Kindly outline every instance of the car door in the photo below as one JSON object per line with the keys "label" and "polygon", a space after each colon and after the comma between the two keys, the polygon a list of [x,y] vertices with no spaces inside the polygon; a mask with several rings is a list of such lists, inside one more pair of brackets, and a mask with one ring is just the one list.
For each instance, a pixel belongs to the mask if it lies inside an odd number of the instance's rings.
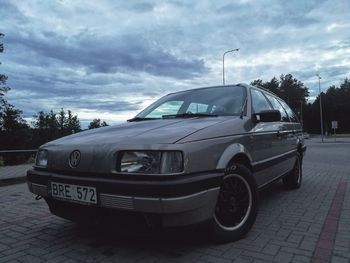
{"label": "car door", "polygon": [[265,94],[271,103],[274,109],[279,110],[281,114],[281,119],[279,128],[277,136],[279,139],[280,143],[278,167],[275,168],[278,170],[279,175],[282,175],[290,170],[293,166],[295,155],[294,156],[295,146],[295,129],[294,125],[291,121],[285,106],[288,106],[282,100],[273,96],[269,94]]}
{"label": "car door", "polygon": [[288,132],[288,136],[286,144],[286,148],[288,148],[288,151],[296,151],[299,139],[302,135],[302,132],[300,123],[297,117],[293,111],[291,109],[283,100],[279,100],[279,101],[289,116],[290,122],[286,123],[286,129]]}
{"label": "car door", "polygon": [[[253,148],[252,153],[253,165],[256,179],[259,187],[263,185],[274,179],[280,172],[276,167],[276,162],[274,161],[277,156],[283,153],[282,143],[283,143],[280,137],[278,137],[278,133],[281,128],[281,122],[259,122],[254,125],[252,132]],[[267,99],[263,93],[263,92],[257,89],[251,88],[251,97],[252,113],[257,113],[266,110],[273,110],[272,106]]]}

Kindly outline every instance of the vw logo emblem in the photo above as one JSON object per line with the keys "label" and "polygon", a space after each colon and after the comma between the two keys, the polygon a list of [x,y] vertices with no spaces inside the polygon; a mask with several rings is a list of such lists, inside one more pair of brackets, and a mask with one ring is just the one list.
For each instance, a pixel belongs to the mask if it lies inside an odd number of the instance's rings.
{"label": "vw logo emblem", "polygon": [[72,168],[76,168],[79,165],[81,157],[81,154],[79,150],[73,150],[75,151],[71,152],[69,159],[69,164]]}

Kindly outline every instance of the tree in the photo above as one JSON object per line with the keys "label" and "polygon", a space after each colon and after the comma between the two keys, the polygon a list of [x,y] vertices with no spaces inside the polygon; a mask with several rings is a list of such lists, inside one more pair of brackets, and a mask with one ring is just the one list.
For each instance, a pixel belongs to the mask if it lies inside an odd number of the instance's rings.
{"label": "tree", "polygon": [[68,112],[68,114],[66,128],[69,134],[70,133],[76,133],[80,131],[81,131],[81,127],[80,122],[77,115],[72,116],[74,115],[72,113],[69,109]]}
{"label": "tree", "polygon": [[[350,109],[350,103],[349,105],[350,97],[350,82],[348,78],[345,78],[338,89],[336,86],[329,87],[325,93],[322,93],[322,99],[325,130],[329,133],[331,132],[331,121],[338,121],[338,132],[350,132],[350,115],[349,117]],[[319,101],[317,101],[317,105],[319,105]]]}
{"label": "tree", "polygon": [[[3,128],[3,112],[7,103],[7,102],[4,98],[5,94],[11,89],[6,85],[6,82],[8,77],[5,75],[0,73],[0,130],[4,129]],[[0,52],[1,54],[4,50],[4,46],[3,43],[0,43]],[[0,39],[5,36],[3,33],[0,33]],[[1,61],[0,63],[1,65]]]}
{"label": "tree", "polygon": [[17,109],[12,105],[7,103],[4,108],[2,114],[2,129],[10,133],[14,133],[17,129],[29,128],[25,120],[21,117],[22,111],[18,109]]}
{"label": "tree", "polygon": [[[17,109],[4,98],[6,94],[10,89],[6,84],[8,78],[5,74],[0,74],[0,149],[16,149],[24,147],[28,145],[29,137],[29,127],[26,122],[21,116],[22,112],[21,110]],[[4,47],[3,43],[0,43],[0,53],[4,52]],[[5,34],[0,33],[0,40]]]}
{"label": "tree", "polygon": [[252,85],[266,89],[270,91],[287,102],[287,103],[292,109],[295,113],[300,113],[300,109],[301,105],[305,106],[307,99],[309,95],[308,88],[304,86],[304,84],[300,81],[299,81],[290,74],[284,75],[282,74],[278,80],[275,76],[269,81],[264,82],[260,79],[255,80],[251,82],[251,86]]}
{"label": "tree", "polygon": [[62,107],[61,110],[58,114],[57,119],[58,123],[58,127],[62,136],[64,136],[66,132],[66,126],[67,122],[66,113],[63,109]]}
{"label": "tree", "polygon": [[38,112],[38,114],[33,116],[34,120],[32,123],[33,129],[34,127],[33,134],[33,142],[35,146],[36,147],[37,147],[47,142],[55,139],[59,137],[58,120],[57,122],[56,116],[56,112],[55,114],[52,110],[48,113],[46,113],[42,111]]}
{"label": "tree", "polygon": [[[0,131],[0,149],[3,150],[26,149],[31,147],[31,133],[30,129],[25,120],[21,117],[22,111],[18,110],[12,105],[7,103],[3,109],[1,113],[2,124],[2,128]],[[5,165],[10,165],[22,163],[26,161],[30,156],[30,154],[21,153],[23,154],[7,154],[3,156],[3,158]]]}
{"label": "tree", "polygon": [[320,125],[320,96],[322,96],[323,120],[323,128],[325,133],[329,134],[333,132],[331,126],[331,121],[338,121],[338,127],[337,132],[342,133],[346,133],[350,132],[350,115],[348,114],[350,111],[350,81],[347,77],[339,87],[333,85],[328,88],[326,92],[321,92],[321,94],[317,97],[313,103],[308,104],[305,108],[304,114],[305,118],[305,124],[304,128],[311,133],[316,133],[320,134],[321,130]]}
{"label": "tree", "polygon": [[290,74],[284,75],[282,74],[280,78],[280,82],[279,89],[281,93],[281,96],[295,112],[298,112],[298,109],[300,109],[300,103],[306,104],[305,103],[306,101],[309,96],[308,88],[304,86],[304,84],[300,81],[299,81]]}
{"label": "tree", "polygon": [[262,88],[266,89],[270,91],[278,96],[282,95],[281,94],[279,87],[280,83],[278,79],[274,77],[269,81],[263,82],[261,79],[255,80],[251,82],[251,85]]}
{"label": "tree", "polygon": [[10,88],[6,86],[6,82],[8,77],[2,74],[0,74],[0,101],[1,105],[4,104],[5,100],[4,99],[5,94],[10,90]]}
{"label": "tree", "polygon": [[69,109],[67,112],[62,108],[59,113],[56,113],[52,110],[47,113],[41,111],[36,115],[33,116],[34,120],[32,124],[34,128],[33,134],[33,141],[36,146],[37,147],[45,143],[67,135],[81,131],[80,122],[77,115],[73,115],[73,114]]}
{"label": "tree", "polygon": [[109,125],[104,121],[100,122],[102,121],[98,118],[97,119],[93,119],[92,123],[91,121],[88,127],[89,129],[93,129],[107,126]]}

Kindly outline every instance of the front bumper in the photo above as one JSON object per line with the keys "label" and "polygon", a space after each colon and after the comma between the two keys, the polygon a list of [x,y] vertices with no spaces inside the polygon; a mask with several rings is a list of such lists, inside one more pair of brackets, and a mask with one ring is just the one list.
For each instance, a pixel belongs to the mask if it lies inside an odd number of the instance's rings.
{"label": "front bumper", "polygon": [[302,152],[303,156],[301,157],[305,157],[306,153],[307,146],[303,145],[302,148]]}
{"label": "front bumper", "polygon": [[[98,202],[97,206],[90,206],[73,203],[69,203],[70,208],[72,205],[76,209],[89,210],[93,210],[98,213],[98,209],[131,212],[146,214],[160,215],[162,226],[174,226],[187,225],[201,222],[210,219],[213,215],[218,195],[223,174],[221,171],[176,177],[174,179],[158,180],[117,180],[95,177],[88,177],[64,175],[45,171],[33,170],[27,171],[27,179],[29,190],[33,193],[45,197],[49,204],[51,212],[65,218],[72,219],[69,209],[66,210],[61,208],[59,213],[55,211],[55,201],[49,194],[48,187],[49,181],[71,184],[96,187],[98,194]],[[57,200],[58,203],[68,203],[68,201]]]}

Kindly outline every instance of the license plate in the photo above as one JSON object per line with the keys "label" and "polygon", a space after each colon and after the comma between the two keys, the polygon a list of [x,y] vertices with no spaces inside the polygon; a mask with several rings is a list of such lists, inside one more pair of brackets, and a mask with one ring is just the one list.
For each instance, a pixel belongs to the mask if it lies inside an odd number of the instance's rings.
{"label": "license plate", "polygon": [[97,192],[95,187],[91,187],[78,185],[67,184],[54,182],[51,182],[49,186],[50,195],[55,198],[68,200],[70,201],[74,201],[81,202],[89,204],[97,204]]}

